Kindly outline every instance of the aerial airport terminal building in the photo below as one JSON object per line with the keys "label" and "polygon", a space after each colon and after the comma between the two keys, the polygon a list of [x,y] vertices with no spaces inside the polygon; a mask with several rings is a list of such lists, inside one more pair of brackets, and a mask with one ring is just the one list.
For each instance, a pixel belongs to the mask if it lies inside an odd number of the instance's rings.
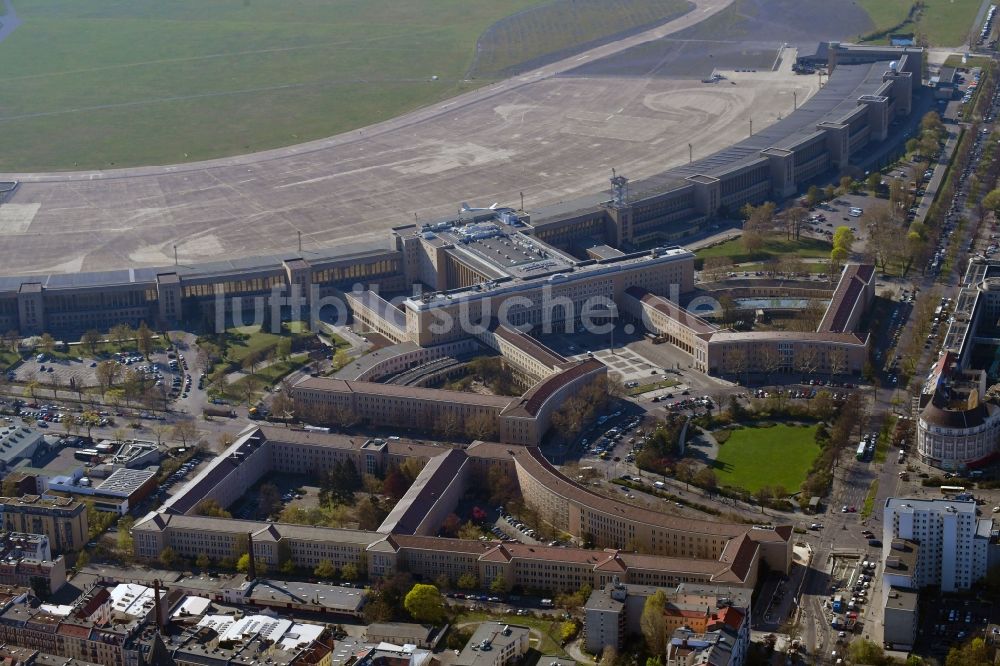
{"label": "aerial airport terminal building", "polygon": [[[660,283],[643,283],[636,277],[655,267],[656,280],[674,280],[684,261],[669,247],[716,217],[735,214],[743,205],[790,198],[819,176],[860,168],[868,154],[901,141],[893,132],[898,121],[912,112],[914,93],[921,87],[922,48],[868,47],[831,43],[820,54],[832,71],[821,90],[786,117],[719,152],[638,182],[616,175],[610,191],[530,211],[506,209],[462,211],[455,219],[395,228],[385,243],[343,246],[321,251],[290,251],[283,255],[227,260],[200,265],[0,278],[0,328],[27,335],[44,332],[67,336],[124,322],[168,326],[186,322],[231,322],[234,314],[251,318],[259,300],[298,295],[307,313],[356,290],[409,296],[403,317],[386,310],[408,338],[424,345],[446,341],[449,333],[428,334],[421,321],[443,306],[411,293],[415,283],[451,302],[482,289],[492,289],[495,297],[547,283],[556,292],[575,288],[578,302],[586,289],[616,297],[632,285],[662,294]],[[467,245],[455,233],[481,224],[494,225],[507,235],[510,246],[482,237]],[[634,248],[661,245],[667,252],[634,252]],[[531,319],[531,306],[521,316]]]}
{"label": "aerial airport terminal building", "polygon": [[[673,586],[685,582],[722,583],[753,587],[761,567],[786,573],[791,566],[792,526],[761,526],[690,520],[646,509],[593,493],[561,474],[545,460],[537,448],[478,441],[464,447],[429,443],[393,437],[378,439],[266,426],[250,428],[162,507],[137,521],[132,530],[136,557],[154,561],[167,546],[184,557],[238,558],[252,546],[256,559],[273,569],[290,560],[296,567],[311,568],[328,559],[337,569],[351,563],[374,579],[405,571],[429,581],[446,575],[453,582],[466,573],[474,574],[484,588],[500,577],[511,587],[558,592],[577,590],[584,583],[598,588],[618,580],[630,583]],[[351,461],[360,472],[379,473],[410,458],[427,462],[418,477],[384,522],[374,530],[340,529],[259,521],[223,519],[197,515],[199,505],[209,499],[228,507],[256,482],[274,472],[307,475],[340,461]],[[518,483],[525,504],[536,511],[540,519],[594,549],[444,538],[437,535],[441,525],[470,487],[482,487],[491,469],[498,469]]]}

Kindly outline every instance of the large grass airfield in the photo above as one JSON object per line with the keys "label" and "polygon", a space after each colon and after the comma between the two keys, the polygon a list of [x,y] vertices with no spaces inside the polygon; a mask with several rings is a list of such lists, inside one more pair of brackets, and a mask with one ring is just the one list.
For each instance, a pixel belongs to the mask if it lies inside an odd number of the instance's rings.
{"label": "large grass airfield", "polygon": [[213,0],[6,0],[20,23],[0,44],[0,128],[5,138],[0,157],[0,171],[47,171],[178,163],[253,152],[318,139],[374,123],[461,93],[553,56],[683,15],[692,6],[685,0]]}
{"label": "large grass airfield", "polygon": [[[816,41],[870,30],[871,20],[849,0],[695,0],[693,9],[656,28],[640,30],[653,0],[618,0],[636,9],[632,29],[618,30],[615,38],[595,38],[591,27],[576,37],[592,46],[555,61],[553,54],[524,53],[516,75],[440,101],[423,100],[421,108],[386,120],[370,114],[361,119],[374,123],[319,140],[208,161],[132,168],[0,174],[21,181],[18,191],[0,209],[0,262],[6,275],[105,270],[133,266],[166,266],[174,262],[174,245],[182,264],[266,254],[296,254],[298,231],[306,249],[358,243],[383,242],[389,227],[454,213],[460,203],[517,205],[522,191],[528,210],[604,189],[612,167],[636,180],[688,160],[688,143],[699,158],[745,137],[751,120],[760,129],[792,111],[794,93],[801,105],[818,87],[817,78],[790,73],[795,46],[814,47]],[[209,136],[229,124],[243,122],[242,109],[232,107],[206,126],[150,124],[149,132],[170,132],[164,142],[182,144],[195,135]],[[717,85],[699,82],[713,70],[727,72],[729,79]],[[271,118],[285,118],[279,105],[247,112]],[[484,66],[484,59],[467,55],[455,71]],[[14,0],[15,5],[56,6],[64,0]],[[291,117],[292,125],[307,125],[309,114]],[[53,155],[64,137],[53,131],[51,137]]]}

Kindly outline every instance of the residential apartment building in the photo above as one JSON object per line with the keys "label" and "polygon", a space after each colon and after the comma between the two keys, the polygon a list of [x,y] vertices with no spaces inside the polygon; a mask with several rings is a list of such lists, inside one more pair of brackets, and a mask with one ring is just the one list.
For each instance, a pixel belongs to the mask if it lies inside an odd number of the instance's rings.
{"label": "residential apartment building", "polygon": [[48,537],[52,551],[58,553],[77,551],[87,544],[89,527],[85,504],[73,499],[61,497],[45,497],[37,495],[27,495],[17,498],[0,497],[0,517],[3,529],[9,532],[18,532],[44,535]]}
{"label": "residential apartment building", "polygon": [[646,600],[659,590],[663,590],[667,597],[663,620],[668,635],[672,635],[676,630],[684,628],[700,633],[711,631],[724,624],[736,633],[744,643],[736,652],[744,654],[749,644],[752,587],[748,587],[703,583],[684,583],[674,586],[657,586],[626,584],[616,581],[593,590],[585,605],[584,639],[587,651],[599,655],[608,645],[621,649],[628,637],[643,635],[640,622]]}
{"label": "residential apartment building", "polygon": [[916,427],[917,453],[922,462],[942,469],[961,470],[986,464],[995,454],[1000,436],[1000,407],[992,400],[986,400],[987,373],[981,370],[961,370],[957,354],[949,352],[942,355],[933,368],[920,394],[920,411]]}
{"label": "residential apartment building", "polygon": [[37,596],[46,596],[59,590],[66,582],[66,566],[64,557],[60,555],[53,557],[48,536],[36,534],[10,533],[0,533],[0,585],[27,587],[32,589]]}
{"label": "residential apartment building", "polygon": [[883,562],[892,557],[899,557],[899,552],[893,550],[894,540],[903,539],[919,545],[912,578],[914,587],[918,589],[930,585],[935,585],[945,592],[968,589],[985,575],[988,567],[989,545],[993,519],[977,519],[975,502],[961,502],[945,499],[887,498],[883,513]]}

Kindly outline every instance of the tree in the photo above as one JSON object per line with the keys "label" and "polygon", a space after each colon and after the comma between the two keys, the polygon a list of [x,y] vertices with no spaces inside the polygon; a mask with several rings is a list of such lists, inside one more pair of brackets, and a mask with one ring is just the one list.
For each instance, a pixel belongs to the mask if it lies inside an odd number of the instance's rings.
{"label": "tree", "polygon": [[346,366],[352,359],[351,355],[348,350],[343,348],[337,350],[334,355],[332,361],[332,367],[338,370]]}
{"label": "tree", "polygon": [[203,552],[198,555],[195,562],[196,566],[199,570],[204,570],[210,567],[211,563],[210,557],[205,553]]}
{"label": "tree", "polygon": [[383,481],[382,488],[384,494],[390,498],[397,501],[402,498],[408,489],[410,484],[397,466],[391,466]]}
{"label": "tree", "polygon": [[275,416],[284,419],[290,418],[294,412],[294,402],[288,392],[288,388],[284,386],[282,391],[274,395],[271,405],[271,413]]}
{"label": "tree", "polygon": [[114,361],[103,361],[97,364],[95,372],[96,377],[102,396],[112,387],[119,374],[119,367]]}
{"label": "tree", "polygon": [[296,567],[293,560],[290,558],[282,562],[279,567],[279,571],[284,574],[292,574],[296,571]]}
{"label": "tree", "polygon": [[482,530],[470,521],[464,524],[459,530],[458,535],[458,539],[471,540],[478,540],[482,535]]}
{"label": "tree", "polygon": [[380,506],[378,498],[374,496],[369,496],[367,501],[361,501],[357,507],[356,514],[358,521],[358,529],[365,530],[375,530],[385,519],[389,513]]}
{"label": "tree", "polygon": [[717,487],[717,478],[713,469],[707,466],[701,468],[696,474],[694,478],[695,484],[707,490],[714,491]]}
{"label": "tree", "polygon": [[126,554],[131,554],[133,550],[133,539],[130,531],[134,523],[134,518],[130,515],[125,515],[117,522],[117,543],[119,551]]}
{"label": "tree", "polygon": [[180,441],[185,448],[189,441],[196,439],[198,433],[197,428],[193,420],[185,419],[177,422],[172,429],[172,437]]}
{"label": "tree", "polygon": [[945,666],[988,666],[994,663],[990,656],[990,652],[982,638],[975,638],[964,646],[951,648],[945,661]]}
{"label": "tree", "polygon": [[985,209],[992,210],[996,215],[1000,209],[1000,189],[994,189],[984,196],[981,203]]}
{"label": "tree", "polygon": [[170,431],[171,427],[165,424],[157,423],[152,429],[154,435],[158,446],[162,444],[163,440]]}
{"label": "tree", "polygon": [[686,486],[686,489],[690,490],[690,483],[694,478],[696,464],[691,460],[686,458],[679,461],[675,467],[675,473],[677,480],[684,482]]}
{"label": "tree", "polygon": [[772,491],[770,487],[766,486],[762,486],[756,491],[755,496],[761,508],[763,514],[765,506],[772,496]]}
{"label": "tree", "polygon": [[457,587],[461,589],[468,590],[476,589],[479,585],[478,577],[475,573],[469,572],[464,572],[458,579],[456,583]]}
{"label": "tree", "polygon": [[665,654],[666,638],[666,627],[664,617],[665,608],[667,600],[665,592],[658,589],[654,594],[646,599],[640,620],[640,627],[649,652],[654,656],[658,657]]}
{"label": "tree", "polygon": [[358,565],[351,563],[347,563],[342,567],[341,574],[342,578],[347,581],[356,581],[360,576],[360,571]]}
{"label": "tree", "polygon": [[100,333],[95,329],[88,329],[82,336],[80,341],[82,346],[84,346],[89,352],[91,356],[96,356],[97,352],[97,346],[101,343],[102,337]]}
{"label": "tree", "polygon": [[336,576],[336,569],[332,562],[325,559],[320,561],[318,565],[314,569],[313,574],[319,579],[330,579]]}
{"label": "tree", "polygon": [[247,354],[244,358],[242,364],[243,370],[247,371],[253,376],[256,372],[257,367],[263,360],[263,355],[259,352],[254,351]]}
{"label": "tree", "polygon": [[721,256],[711,256],[704,258],[703,271],[708,279],[715,280],[719,280],[725,277],[728,272],[731,272],[733,263],[731,257]]}
{"label": "tree", "polygon": [[33,401],[37,400],[37,392],[40,386],[40,382],[36,379],[30,379],[25,385],[23,392],[24,397],[30,397]]}
{"label": "tree", "polygon": [[801,230],[805,223],[808,217],[808,210],[800,206],[795,206],[786,211],[785,215],[786,227],[786,234],[788,239],[799,239],[801,234]]}
{"label": "tree", "polygon": [[840,191],[844,194],[851,192],[854,186],[854,180],[850,176],[846,176],[841,177],[839,182],[840,184]]}
{"label": "tree", "polygon": [[127,323],[122,323],[113,327],[109,332],[109,336],[119,350],[124,349],[126,343],[131,340],[134,334],[132,329]]}
{"label": "tree", "polygon": [[272,483],[263,483],[258,493],[258,515],[263,518],[270,517],[279,511],[281,507],[281,495],[277,486]]}
{"label": "tree", "polygon": [[226,518],[232,518],[231,514],[227,511],[214,499],[209,498],[201,501],[195,508],[195,515],[199,515]]}
{"label": "tree", "polygon": [[444,520],[441,525],[441,533],[447,536],[454,537],[458,532],[461,527],[461,519],[456,513],[450,513]]}
{"label": "tree", "polygon": [[619,655],[616,646],[607,643],[604,648],[598,662],[599,666],[617,666],[619,661]]}
{"label": "tree", "polygon": [[857,664],[863,664],[880,666],[886,663],[886,657],[881,646],[871,641],[862,639],[852,641],[849,646],[848,652],[851,662]]}
{"label": "tree", "polygon": [[75,566],[76,570],[78,571],[88,566],[90,559],[89,555],[86,550],[82,550],[76,555]]}
{"label": "tree", "polygon": [[835,230],[833,237],[833,243],[834,247],[842,247],[849,252],[855,240],[854,234],[851,228],[846,226],[838,226]]}
{"label": "tree", "polygon": [[250,557],[249,553],[244,553],[238,558],[236,565],[236,570],[241,573],[248,573],[250,564]]}
{"label": "tree", "polygon": [[253,373],[242,378],[241,382],[244,396],[247,406],[249,407],[253,401],[255,393],[260,389],[262,384],[259,378]]}
{"label": "tree", "polygon": [[814,206],[822,200],[822,193],[820,189],[815,185],[811,185],[808,189],[806,195],[806,200],[810,207]]}
{"label": "tree", "polygon": [[468,417],[465,421],[465,433],[468,438],[472,440],[486,440],[495,439],[497,431],[495,419],[484,413],[476,413]]}
{"label": "tree", "polygon": [[437,587],[433,585],[419,583],[414,585],[404,598],[403,607],[417,623],[441,624],[445,618],[445,607],[443,599]]}
{"label": "tree", "polygon": [[873,196],[876,194],[882,179],[880,173],[874,172],[867,177],[866,182],[866,186]]}
{"label": "tree", "polygon": [[160,552],[159,559],[161,564],[168,569],[173,567],[181,560],[171,546],[167,546]]}
{"label": "tree", "polygon": [[153,333],[146,324],[144,320],[140,325],[136,332],[136,341],[138,351],[148,360],[154,349],[153,337]]}
{"label": "tree", "polygon": [[41,337],[39,343],[40,348],[47,354],[51,354],[55,347],[55,341],[52,335],[46,332]]}
{"label": "tree", "polygon": [[500,595],[506,595],[509,591],[509,586],[505,578],[498,576],[493,579],[490,586],[490,590],[493,594]]}

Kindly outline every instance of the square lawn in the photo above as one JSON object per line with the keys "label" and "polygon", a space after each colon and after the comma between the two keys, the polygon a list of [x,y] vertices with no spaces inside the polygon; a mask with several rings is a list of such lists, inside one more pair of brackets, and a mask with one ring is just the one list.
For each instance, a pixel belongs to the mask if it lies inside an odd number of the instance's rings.
{"label": "square lawn", "polygon": [[782,486],[790,493],[798,490],[820,449],[814,438],[817,426],[776,425],[772,427],[744,427],[733,431],[728,441],[721,445],[715,464],[715,471],[720,486],[741,487],[753,492],[763,486]]}

